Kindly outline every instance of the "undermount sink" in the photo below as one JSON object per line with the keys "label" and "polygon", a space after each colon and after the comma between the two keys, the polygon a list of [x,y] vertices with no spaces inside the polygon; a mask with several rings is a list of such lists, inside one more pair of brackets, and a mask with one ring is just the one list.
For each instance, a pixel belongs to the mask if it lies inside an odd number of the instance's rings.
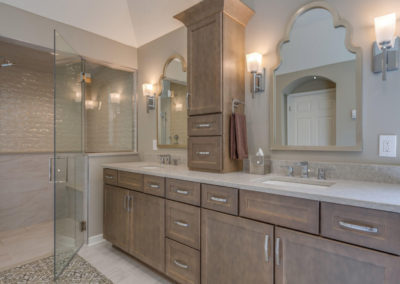
{"label": "undermount sink", "polygon": [[284,187],[294,187],[300,189],[300,188],[309,189],[326,189],[334,185],[336,183],[320,180],[301,179],[286,177],[288,178],[282,177],[277,177],[262,181],[262,183],[268,185],[272,185]]}

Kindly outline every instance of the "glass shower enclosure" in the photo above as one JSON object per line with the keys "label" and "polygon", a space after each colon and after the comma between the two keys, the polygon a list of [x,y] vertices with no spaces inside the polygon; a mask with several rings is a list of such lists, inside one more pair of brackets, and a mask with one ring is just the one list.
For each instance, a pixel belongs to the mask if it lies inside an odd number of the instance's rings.
{"label": "glass shower enclosure", "polygon": [[85,227],[83,204],[84,195],[87,185],[84,145],[84,105],[81,101],[85,98],[84,89],[84,74],[82,70],[82,58],[68,44],[56,30],[54,36],[54,156],[51,162],[50,174],[54,187],[54,278],[58,277],[83,244]]}

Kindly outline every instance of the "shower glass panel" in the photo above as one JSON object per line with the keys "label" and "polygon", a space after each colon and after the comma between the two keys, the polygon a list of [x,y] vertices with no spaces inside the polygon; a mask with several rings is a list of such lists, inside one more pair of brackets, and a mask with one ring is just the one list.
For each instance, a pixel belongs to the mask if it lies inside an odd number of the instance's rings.
{"label": "shower glass panel", "polygon": [[86,172],[83,141],[84,132],[83,123],[84,114],[82,101],[85,97],[82,86],[84,75],[82,71],[82,59],[55,30],[54,41],[54,77],[54,156],[52,164],[52,179],[54,183],[54,272],[55,278],[57,278],[84,242],[84,230],[83,199],[86,186]]}

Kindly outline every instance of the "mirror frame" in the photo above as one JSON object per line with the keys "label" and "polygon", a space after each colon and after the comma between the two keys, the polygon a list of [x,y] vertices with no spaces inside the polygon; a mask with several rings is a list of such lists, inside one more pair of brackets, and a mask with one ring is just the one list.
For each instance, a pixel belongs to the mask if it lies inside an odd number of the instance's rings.
{"label": "mirror frame", "polygon": [[[278,63],[272,68],[271,77],[270,92],[271,96],[270,101],[269,115],[270,121],[269,125],[270,129],[270,150],[276,150],[299,151],[335,151],[340,152],[344,151],[353,152],[361,152],[363,149],[363,115],[362,110],[363,98],[363,86],[362,81],[363,75],[362,60],[362,48],[353,45],[352,40],[353,29],[348,21],[340,17],[336,9],[328,3],[324,1],[316,1],[305,5],[299,9],[295,13],[287,24],[284,36],[277,46],[277,53]],[[278,69],[282,62],[281,51],[282,46],[290,41],[290,34],[297,19],[299,17],[308,11],[319,8],[327,10],[331,14],[335,28],[342,27],[346,29],[345,46],[348,50],[356,55],[356,84],[358,87],[356,90],[356,108],[357,112],[356,137],[356,145],[352,146],[296,146],[280,145],[275,143],[276,135],[277,130],[275,120],[276,113],[275,108],[276,101],[275,96],[275,86],[276,86],[274,73]]]}
{"label": "mirror frame", "polygon": [[159,79],[158,82],[157,92],[156,109],[156,116],[157,126],[156,130],[157,134],[156,140],[157,138],[157,147],[163,149],[187,149],[187,142],[186,145],[169,145],[159,144],[159,119],[158,121],[159,113],[158,98],[160,95],[162,91],[162,80],[166,78],[166,71],[168,66],[173,60],[178,59],[181,61],[182,65],[182,72],[185,72],[187,77],[187,63],[185,59],[182,55],[178,54],[174,54],[169,57],[166,61],[164,65],[162,74]]}

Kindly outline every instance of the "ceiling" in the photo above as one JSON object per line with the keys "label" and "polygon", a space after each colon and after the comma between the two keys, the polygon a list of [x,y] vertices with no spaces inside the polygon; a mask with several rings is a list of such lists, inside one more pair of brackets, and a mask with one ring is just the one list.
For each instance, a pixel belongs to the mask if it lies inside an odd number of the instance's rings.
{"label": "ceiling", "polygon": [[133,47],[138,47],[174,30],[182,26],[180,22],[174,19],[173,16],[178,13],[201,1],[199,0],[94,0],[34,0],[0,0],[0,3],[4,3],[30,12],[57,21],[97,34]]}

